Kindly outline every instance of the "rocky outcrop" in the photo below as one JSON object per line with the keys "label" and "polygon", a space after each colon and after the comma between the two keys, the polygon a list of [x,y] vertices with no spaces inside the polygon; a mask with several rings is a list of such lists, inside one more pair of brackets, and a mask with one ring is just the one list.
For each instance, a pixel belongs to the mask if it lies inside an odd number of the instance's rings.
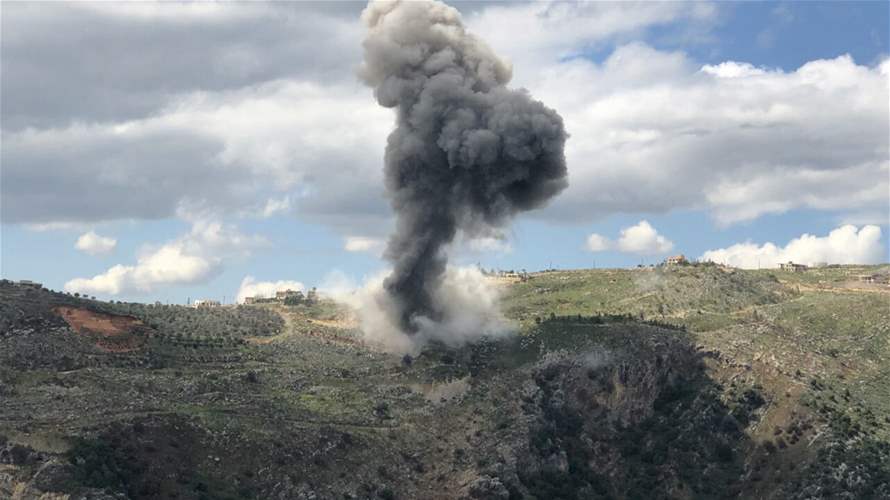
{"label": "rocky outcrop", "polygon": [[536,389],[525,408],[532,421],[529,427],[528,454],[518,461],[518,475],[523,491],[538,497],[585,498],[634,496],[638,494],[672,496],[684,490],[699,496],[709,496],[714,486],[703,479],[707,473],[727,478],[721,488],[737,488],[743,475],[739,451],[747,446],[745,438],[725,407],[720,403],[713,382],[707,378],[699,354],[682,334],[641,330],[634,342],[616,347],[607,345],[580,353],[549,356],[531,374]]}

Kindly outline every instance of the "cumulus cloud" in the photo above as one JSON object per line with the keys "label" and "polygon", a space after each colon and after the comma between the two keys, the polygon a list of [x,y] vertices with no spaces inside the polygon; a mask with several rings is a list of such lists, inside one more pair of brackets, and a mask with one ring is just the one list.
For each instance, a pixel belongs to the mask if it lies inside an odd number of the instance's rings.
{"label": "cumulus cloud", "polygon": [[243,303],[245,298],[250,297],[258,297],[267,298],[274,297],[276,292],[288,290],[301,291],[305,290],[304,284],[297,281],[282,280],[278,281],[257,281],[253,276],[247,275],[241,282],[236,298],[238,303]]}
{"label": "cumulus cloud", "polygon": [[622,252],[639,254],[644,255],[665,253],[669,251],[673,248],[673,243],[657,232],[653,226],[645,220],[641,220],[637,225],[622,229],[620,236],[617,242],[617,248]]}
{"label": "cumulus cloud", "polygon": [[100,236],[92,230],[81,235],[77,240],[75,244],[75,248],[91,255],[98,255],[107,254],[114,250],[117,244],[117,240],[115,238]]}
{"label": "cumulus cloud", "polygon": [[[387,216],[385,200],[367,185],[377,185],[382,148],[391,117],[376,107],[363,91],[348,85],[336,88],[310,83],[282,81],[225,93],[191,94],[147,118],[123,122],[4,133],[3,164],[3,222],[47,223],[61,221],[95,221],[121,219],[151,219],[175,216],[181,207],[196,205],[218,214],[254,213],[266,217],[293,210],[335,225],[366,225],[371,216],[383,221]],[[59,169],[59,165],[77,164],[78,169]],[[89,192],[88,198],[75,194]]]}
{"label": "cumulus cloud", "polygon": [[[22,3],[3,10],[3,49],[3,119],[2,222],[38,226],[176,217],[181,206],[200,205],[221,218],[232,214],[265,217],[295,212],[307,219],[347,229],[380,224],[389,218],[381,189],[366,188],[379,183],[382,148],[392,118],[369,99],[367,91],[356,82],[353,71],[360,58],[361,29],[357,18],[362,5],[259,4],[197,7],[177,3],[161,6],[55,4],[41,10]],[[100,59],[95,56],[94,46],[107,47]],[[46,82],[37,89],[32,81]],[[324,38],[323,48],[314,41]]]}
{"label": "cumulus cloud", "polygon": [[[72,223],[124,219],[173,218],[181,205],[200,204],[222,214],[269,216],[292,212],[351,234],[369,226],[385,225],[390,217],[381,190],[366,188],[381,185],[381,154],[391,122],[389,113],[375,105],[355,80],[353,70],[361,56],[360,4],[147,5],[143,4],[86,4],[14,5],[4,10],[2,87],[4,107],[2,222],[34,224]],[[709,8],[678,5],[520,5],[507,6],[460,6],[474,12],[472,21],[484,25],[504,15],[524,24],[545,18],[551,23],[534,28],[536,52],[550,62],[588,43],[683,19],[707,19]],[[516,38],[500,24],[484,31],[497,43]],[[550,28],[565,22],[573,24],[558,38]],[[35,80],[47,83],[38,89],[31,83]],[[95,46],[107,48],[96,58]]]}
{"label": "cumulus cloud", "polygon": [[544,63],[523,83],[562,114],[572,137],[566,147],[571,173],[570,187],[541,215],[552,219],[584,221],[617,213],[661,213],[678,209],[706,209],[720,226],[730,225],[796,209],[817,209],[843,214],[870,211],[886,212],[890,174],[890,97],[887,92],[890,60],[869,66],[858,63],[847,55],[807,63],[792,71],[757,67],[738,60],[703,66],[682,52],[657,50],[641,42],[618,46],[600,63],[578,57]]}
{"label": "cumulus cloud", "polygon": [[777,267],[779,263],[791,261],[811,265],[822,262],[833,264],[874,264],[888,261],[881,240],[881,230],[878,226],[868,225],[858,228],[852,225],[845,225],[832,230],[827,236],[804,234],[792,240],[782,247],[770,242],[759,245],[749,242],[735,244],[730,247],[706,251],[700,259],[748,269]]}
{"label": "cumulus cloud", "polygon": [[618,239],[614,241],[596,233],[591,234],[587,239],[586,244],[587,251],[598,252],[609,250],[615,250],[625,253],[631,253],[641,255],[655,255],[669,252],[673,247],[673,243],[662,235],[646,220],[641,220],[638,224],[621,229]]}
{"label": "cumulus cloud", "polygon": [[[381,161],[392,116],[374,104],[352,73],[361,56],[360,4],[163,5],[71,3],[44,4],[15,3],[4,6],[2,77],[2,221],[44,228],[77,225],[86,231],[95,221],[175,218],[183,205],[201,205],[219,214],[270,216],[288,213],[332,226],[343,235],[364,234],[391,221],[382,190]],[[707,210],[720,226],[799,209],[827,210],[845,221],[886,222],[890,172],[890,97],[887,92],[890,61],[867,65],[848,56],[812,61],[790,70],[757,67],[741,60],[704,65],[683,52],[660,50],[630,39],[645,39],[647,29],[684,26],[706,34],[720,6],[686,2],[536,3],[461,5],[471,32],[483,33],[493,49],[514,62],[514,81],[560,112],[571,135],[566,149],[571,186],[548,208],[533,216],[586,222],[617,213],[661,213],[679,209]],[[606,57],[597,63],[582,56],[594,48]],[[106,47],[100,57],[91,47]]]}
{"label": "cumulus cloud", "polygon": [[527,86],[535,82],[534,74],[542,67],[551,66],[555,63],[579,57],[584,50],[631,37],[639,37],[648,29],[683,22],[689,31],[706,28],[716,19],[717,11],[714,5],[701,2],[574,2],[543,1],[539,2],[494,3],[467,15],[467,23],[471,32],[484,34],[485,41],[498,53],[513,61],[516,73],[514,83]]}
{"label": "cumulus cloud", "polygon": [[149,292],[162,285],[188,284],[206,282],[217,270],[218,263],[211,259],[185,253],[184,249],[175,243],[161,247],[155,251],[139,258],[136,265],[115,265],[106,271],[91,278],[76,278],[65,283],[64,290],[70,292],[115,295],[134,292],[140,293]]}
{"label": "cumulus cloud", "polygon": [[[689,42],[705,39],[721,5],[697,3],[585,4],[536,2],[528,4],[497,4],[468,17],[472,30],[483,33],[496,51],[514,61],[515,80],[562,114],[572,137],[566,146],[571,175],[571,186],[541,215],[555,219],[585,221],[617,213],[661,213],[677,209],[706,209],[720,226],[753,220],[764,215],[804,208],[840,213],[886,213],[890,174],[890,96],[887,91],[890,61],[866,65],[847,56],[813,60],[792,71],[758,67],[740,60],[702,66],[683,52],[658,50],[644,43],[627,43],[628,38],[645,39],[645,29],[652,26],[682,26],[689,30],[682,37]],[[618,45],[601,63],[577,56],[580,49],[601,48],[606,43]]]}
{"label": "cumulus cloud", "polygon": [[344,238],[344,249],[349,252],[368,252],[380,255],[385,245],[385,240],[379,238],[360,236],[348,236]]}
{"label": "cumulus cloud", "polygon": [[588,236],[586,243],[586,247],[588,251],[595,252],[600,252],[608,250],[612,247],[612,242],[607,238],[597,233],[593,233]]}
{"label": "cumulus cloud", "polygon": [[233,227],[224,225],[218,222],[196,221],[187,234],[159,246],[144,248],[134,265],[115,265],[104,272],[89,278],[75,278],[65,283],[64,291],[110,295],[149,293],[163,286],[205,283],[220,272],[225,259],[248,254],[253,249],[266,244],[265,238],[243,235]]}
{"label": "cumulus cloud", "polygon": [[75,123],[122,122],[148,117],[177,97],[195,92],[223,92],[282,79],[310,80],[329,83],[343,80],[360,58],[358,48],[361,32],[357,20],[361,4],[331,8],[318,3],[254,3],[237,5],[186,3],[123,2],[76,2],[41,5],[22,3],[4,5],[2,25],[3,60],[2,87],[4,129],[65,128]]}

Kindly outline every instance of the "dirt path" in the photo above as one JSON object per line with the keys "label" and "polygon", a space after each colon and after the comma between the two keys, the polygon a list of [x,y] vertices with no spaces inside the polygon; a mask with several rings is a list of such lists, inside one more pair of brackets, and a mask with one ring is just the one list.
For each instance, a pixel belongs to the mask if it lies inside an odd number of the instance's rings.
{"label": "dirt path", "polygon": [[310,323],[317,324],[330,327],[340,329],[350,329],[358,327],[358,321],[354,318],[348,318],[333,320],[321,320],[317,319],[307,318]]}
{"label": "dirt path", "polygon": [[[817,286],[801,284],[795,284],[802,291],[841,293],[871,293],[886,294],[890,295],[890,286],[873,285],[872,287],[865,286],[857,282],[847,282],[837,286]],[[782,283],[788,286],[792,285],[788,283]]]}

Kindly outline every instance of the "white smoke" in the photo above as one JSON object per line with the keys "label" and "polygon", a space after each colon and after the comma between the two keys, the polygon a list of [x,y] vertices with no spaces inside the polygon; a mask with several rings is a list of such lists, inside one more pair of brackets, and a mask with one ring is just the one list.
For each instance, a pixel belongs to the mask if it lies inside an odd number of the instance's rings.
{"label": "white smoke", "polygon": [[422,316],[417,319],[418,331],[409,335],[401,329],[393,310],[397,307],[391,295],[386,292],[382,284],[391,271],[386,270],[367,279],[361,286],[357,286],[341,273],[332,273],[319,288],[324,295],[349,306],[355,313],[366,342],[391,352],[417,354],[429,341],[439,341],[450,346],[458,346],[483,338],[496,338],[505,336],[515,331],[515,327],[500,311],[500,290],[496,284],[487,280],[478,268],[449,266],[445,272],[441,286],[436,290],[434,298],[443,309],[441,318],[435,321]]}

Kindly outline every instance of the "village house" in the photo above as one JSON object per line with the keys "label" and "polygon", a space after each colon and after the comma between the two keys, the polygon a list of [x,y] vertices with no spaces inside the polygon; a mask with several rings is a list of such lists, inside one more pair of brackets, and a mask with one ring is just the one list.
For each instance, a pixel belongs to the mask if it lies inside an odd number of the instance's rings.
{"label": "village house", "polygon": [[193,306],[195,308],[207,308],[218,307],[221,305],[219,301],[206,299],[199,299],[194,301]]}
{"label": "village house", "polygon": [[275,299],[278,301],[284,301],[291,298],[298,298],[302,299],[302,292],[289,289],[285,290],[276,292]]}
{"label": "village house", "polygon": [[780,263],[779,266],[781,270],[789,271],[794,272],[804,272],[809,268],[803,264],[794,263],[790,261],[786,263]]}
{"label": "village house", "polygon": [[664,265],[684,265],[690,263],[683,254],[667,257],[664,261]]}

